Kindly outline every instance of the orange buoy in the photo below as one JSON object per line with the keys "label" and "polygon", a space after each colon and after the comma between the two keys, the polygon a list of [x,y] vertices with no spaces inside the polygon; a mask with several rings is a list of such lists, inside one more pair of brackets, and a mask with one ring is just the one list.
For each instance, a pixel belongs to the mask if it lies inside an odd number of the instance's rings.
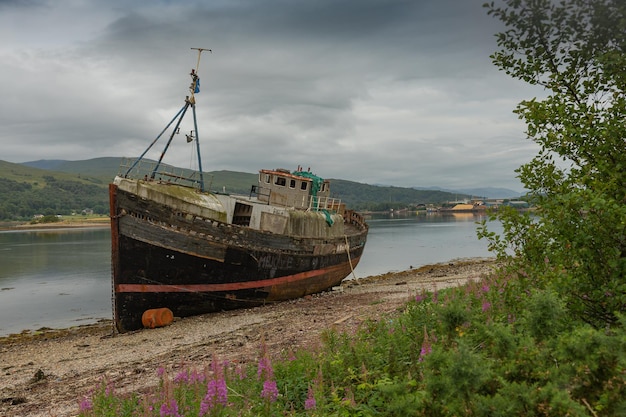
{"label": "orange buoy", "polygon": [[150,309],[145,311],[142,316],[142,323],[145,328],[152,328],[165,326],[171,324],[173,321],[173,315],[172,311],[168,308],[159,308],[157,309]]}

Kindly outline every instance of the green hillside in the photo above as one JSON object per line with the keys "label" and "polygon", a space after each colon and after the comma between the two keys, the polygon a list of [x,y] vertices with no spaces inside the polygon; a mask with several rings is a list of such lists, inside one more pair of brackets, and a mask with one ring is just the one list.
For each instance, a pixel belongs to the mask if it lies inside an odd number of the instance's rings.
{"label": "green hillside", "polygon": [[79,213],[86,208],[99,213],[106,213],[108,208],[106,184],[94,178],[82,178],[76,174],[44,170],[6,162],[0,160],[0,220],[20,220],[29,219],[38,214],[46,215]]}
{"label": "green hillside", "polygon": [[[17,164],[0,161],[0,220],[27,220],[38,214],[47,215],[80,213],[87,208],[98,214],[108,214],[108,184],[118,172],[121,159],[109,157],[78,161],[35,161],[23,164]],[[446,192],[431,190],[417,190],[410,188],[376,186],[337,179],[331,181],[331,193],[333,197],[338,198],[354,209],[378,211],[401,208],[418,204],[435,204],[453,199],[455,195]],[[257,174],[222,170],[205,173],[205,180],[212,191],[240,194],[249,194],[252,185],[257,183]],[[37,167],[54,167],[54,170]]]}
{"label": "green hillside", "polygon": [[253,184],[257,184],[258,178],[256,174],[222,170],[220,171],[213,171],[208,173],[210,180],[210,185],[209,187],[212,191],[223,192],[238,194],[249,194]]}

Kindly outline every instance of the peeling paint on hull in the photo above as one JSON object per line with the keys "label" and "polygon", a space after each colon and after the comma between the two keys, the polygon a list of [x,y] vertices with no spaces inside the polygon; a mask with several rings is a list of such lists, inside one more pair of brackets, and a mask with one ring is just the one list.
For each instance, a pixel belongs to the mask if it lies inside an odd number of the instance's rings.
{"label": "peeling paint on hull", "polygon": [[315,237],[289,236],[229,224],[220,220],[209,219],[178,212],[171,207],[120,189],[114,183],[110,187],[114,308],[114,318],[118,331],[123,332],[141,328],[141,315],[147,309],[167,307],[178,317],[182,317],[232,309],[249,307],[296,298],[326,290],[339,284],[357,266],[363,251],[367,234],[367,225],[345,229],[352,231],[340,237],[319,236]]}

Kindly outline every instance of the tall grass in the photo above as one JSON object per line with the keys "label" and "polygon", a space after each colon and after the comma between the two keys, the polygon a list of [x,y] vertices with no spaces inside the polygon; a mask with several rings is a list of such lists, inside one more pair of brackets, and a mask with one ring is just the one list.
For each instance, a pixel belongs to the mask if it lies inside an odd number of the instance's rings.
{"label": "tall grass", "polygon": [[623,318],[620,326],[607,330],[599,330],[571,318],[564,303],[551,291],[534,291],[517,278],[501,273],[478,282],[473,282],[461,287],[417,295],[402,311],[377,321],[367,321],[353,335],[329,329],[323,332],[320,348],[298,351],[273,361],[265,345],[261,343],[256,366],[243,366],[214,358],[209,365],[199,364],[176,375],[160,372],[160,385],[147,394],[116,395],[114,387],[104,381],[90,398],[83,398],[79,406],[81,416],[407,416],[513,416],[584,415],[603,416],[626,415],[626,337]]}

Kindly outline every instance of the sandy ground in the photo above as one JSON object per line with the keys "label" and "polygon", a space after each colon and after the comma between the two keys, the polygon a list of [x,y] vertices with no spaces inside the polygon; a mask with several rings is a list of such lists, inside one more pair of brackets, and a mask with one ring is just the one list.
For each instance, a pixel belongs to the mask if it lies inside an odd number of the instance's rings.
{"label": "sandy ground", "polygon": [[367,319],[377,319],[396,312],[411,298],[421,291],[460,285],[469,280],[477,280],[493,271],[494,261],[489,259],[474,259],[427,266],[417,269],[348,281],[333,291],[287,302],[250,309],[211,314],[177,320],[168,327],[116,335],[110,321],[80,327],[0,338],[0,416],[71,416],[77,414],[80,399],[91,392],[105,379],[114,383],[117,392],[128,392],[148,389],[158,383],[157,369],[164,367],[170,375],[175,375],[179,369],[193,368],[202,369],[210,363],[215,354],[220,359],[244,363],[257,361],[261,340],[265,341],[270,354],[276,355],[302,347],[312,347],[319,343],[320,332],[333,327],[340,331],[352,331]]}

